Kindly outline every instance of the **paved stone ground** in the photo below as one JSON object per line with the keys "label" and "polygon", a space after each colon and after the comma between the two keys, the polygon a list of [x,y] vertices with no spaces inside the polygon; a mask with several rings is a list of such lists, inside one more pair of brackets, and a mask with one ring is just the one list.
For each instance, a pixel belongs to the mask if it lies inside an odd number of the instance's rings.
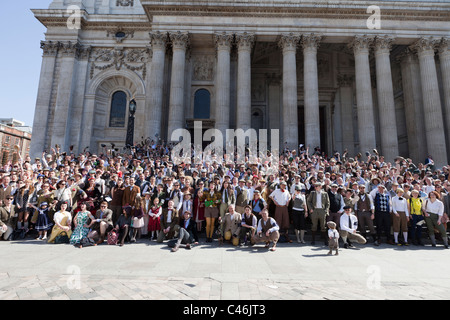
{"label": "paved stone ground", "polygon": [[120,247],[104,245],[80,249],[67,245],[51,245],[35,240],[28,239],[18,242],[0,242],[1,261],[0,268],[0,300],[7,300],[99,300],[111,299],[126,300],[158,299],[167,300],[283,300],[404,299],[435,299],[442,300],[450,298],[450,276],[447,269],[450,264],[450,251],[441,247],[397,247],[385,244],[377,248],[369,244],[352,249],[340,249],[340,256],[327,256],[327,248],[320,245],[289,243],[279,244],[277,252],[269,252],[260,245],[253,247],[235,248],[227,244],[219,247],[216,241],[211,244],[202,242],[191,250],[180,249],[177,253],[172,253],[166,244],[158,244],[147,239]]}

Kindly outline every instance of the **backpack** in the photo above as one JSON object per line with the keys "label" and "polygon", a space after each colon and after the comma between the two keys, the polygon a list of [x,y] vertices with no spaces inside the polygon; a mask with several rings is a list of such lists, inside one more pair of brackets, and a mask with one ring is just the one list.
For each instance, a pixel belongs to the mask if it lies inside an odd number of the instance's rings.
{"label": "backpack", "polygon": [[11,235],[10,234],[9,240],[22,240],[26,237],[26,233],[25,229],[15,229]]}

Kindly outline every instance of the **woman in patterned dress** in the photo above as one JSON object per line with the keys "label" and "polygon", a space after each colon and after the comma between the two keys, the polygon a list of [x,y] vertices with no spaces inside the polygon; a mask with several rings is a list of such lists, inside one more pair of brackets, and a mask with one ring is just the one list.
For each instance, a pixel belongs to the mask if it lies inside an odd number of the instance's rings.
{"label": "woman in patterned dress", "polygon": [[[91,213],[87,208],[87,204],[83,202],[80,205],[80,211],[76,215],[74,219],[75,228],[70,238],[70,244],[76,245],[80,245],[81,249],[81,240],[89,234],[89,230],[95,221],[96,221],[94,217]],[[89,219],[92,220],[88,226]]]}

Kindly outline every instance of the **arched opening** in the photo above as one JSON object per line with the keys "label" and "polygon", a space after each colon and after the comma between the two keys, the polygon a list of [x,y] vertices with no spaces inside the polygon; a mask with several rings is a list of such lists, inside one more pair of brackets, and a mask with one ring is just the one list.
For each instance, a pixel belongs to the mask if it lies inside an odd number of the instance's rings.
{"label": "arched opening", "polygon": [[210,117],[211,96],[209,91],[205,89],[200,89],[195,92],[194,103],[194,118],[197,119],[209,119]]}
{"label": "arched opening", "polygon": [[125,126],[125,122],[127,105],[127,96],[125,92],[122,91],[118,91],[113,94],[111,101],[111,106],[109,123],[109,127],[123,127]]}

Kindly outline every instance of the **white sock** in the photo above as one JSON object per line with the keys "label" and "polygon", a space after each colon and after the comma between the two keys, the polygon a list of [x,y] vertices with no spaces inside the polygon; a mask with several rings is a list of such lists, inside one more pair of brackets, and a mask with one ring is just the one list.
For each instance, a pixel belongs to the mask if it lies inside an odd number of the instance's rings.
{"label": "white sock", "polygon": [[407,242],[408,238],[408,232],[403,232],[403,235],[405,243]]}
{"label": "white sock", "polygon": [[394,237],[395,243],[398,243],[398,237],[399,233],[398,232],[394,232]]}

